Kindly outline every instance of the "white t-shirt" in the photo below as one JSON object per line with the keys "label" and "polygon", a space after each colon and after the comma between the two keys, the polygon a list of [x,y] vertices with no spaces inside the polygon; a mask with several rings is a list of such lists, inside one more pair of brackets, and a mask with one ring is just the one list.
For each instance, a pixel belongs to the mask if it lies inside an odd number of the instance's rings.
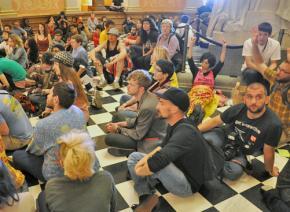
{"label": "white t-shirt", "polygon": [[[188,37],[187,47],[189,47],[189,44],[192,37],[194,37],[193,30],[192,32],[192,28],[193,27],[189,26]],[[184,36],[185,30],[185,28],[177,28],[176,30],[176,34],[177,34],[184,39],[185,35]],[[185,23],[181,23],[177,26],[180,27],[182,27],[186,25]]]}
{"label": "white t-shirt", "polygon": [[[277,41],[271,38],[268,38],[268,42],[264,45],[262,46],[258,45],[260,52],[265,64],[269,65],[270,61],[273,60],[280,60],[281,58],[281,50],[280,43]],[[252,56],[252,42],[251,38],[247,40],[244,43],[243,49],[242,56],[246,57],[247,56]],[[241,69],[242,71],[246,69],[247,67],[246,62],[244,62]]]}

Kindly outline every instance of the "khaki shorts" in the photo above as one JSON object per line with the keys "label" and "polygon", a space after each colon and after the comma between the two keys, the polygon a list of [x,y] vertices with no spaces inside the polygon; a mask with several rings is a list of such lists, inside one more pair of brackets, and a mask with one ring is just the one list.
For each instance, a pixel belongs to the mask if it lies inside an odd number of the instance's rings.
{"label": "khaki shorts", "polygon": [[3,141],[5,145],[5,149],[8,150],[14,150],[19,149],[29,144],[32,140],[32,138],[26,139],[20,139],[10,136],[2,136]]}

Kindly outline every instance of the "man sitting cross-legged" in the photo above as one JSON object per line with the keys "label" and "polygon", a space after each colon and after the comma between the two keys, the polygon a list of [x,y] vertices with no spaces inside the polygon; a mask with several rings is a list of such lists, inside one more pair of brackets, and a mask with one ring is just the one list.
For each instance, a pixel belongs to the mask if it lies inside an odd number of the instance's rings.
{"label": "man sitting cross-legged", "polygon": [[[158,99],[155,94],[149,92],[148,89],[151,84],[151,78],[150,74],[146,71],[140,70],[136,70],[130,74],[128,78],[128,94],[132,96],[136,100],[138,105],[137,110],[137,116],[122,122],[112,123],[107,124],[107,131],[111,133],[105,137],[105,141],[107,145],[112,147],[119,148],[118,150],[110,148],[108,152],[116,156],[121,155],[128,155],[130,152],[138,150],[138,151],[149,152],[155,148],[165,135],[166,127],[165,121],[161,118],[157,117],[156,106],[158,102]],[[130,150],[126,152],[124,149]]]}
{"label": "man sitting cross-legged", "polygon": [[198,191],[206,179],[204,171],[208,171],[209,157],[206,147],[201,135],[196,128],[192,127],[190,121],[185,118],[185,114],[189,106],[189,99],[186,93],[180,89],[176,88],[170,88],[162,94],[156,93],[160,98],[157,108],[160,116],[166,119],[169,125],[167,130],[167,134],[163,141],[161,147],[158,147],[148,154],[137,152],[130,154],[128,161],[128,168],[135,185],[135,189],[139,196],[139,204],[135,211],[150,211],[154,208],[158,201],[158,197],[154,195],[155,191],[155,186],[158,179],[168,191],[178,196],[185,197],[189,196]]}
{"label": "man sitting cross-legged", "polygon": [[[281,122],[274,112],[266,106],[268,104],[269,100],[265,86],[260,83],[252,83],[247,87],[244,99],[244,104],[235,105],[226,110],[222,114],[204,122],[198,126],[201,132],[205,132],[204,137],[218,147],[222,148],[225,154],[226,161],[224,166],[223,175],[230,180],[237,180],[243,173],[243,169],[249,170],[251,167],[246,158],[247,155],[255,155],[263,150],[264,156],[264,160],[265,170],[272,176],[278,176],[279,172],[278,168],[274,166],[274,153],[275,148],[278,144],[282,130]],[[225,127],[215,128],[220,126],[225,123]]]}
{"label": "man sitting cross-legged", "polygon": [[39,180],[44,181],[48,180],[54,177],[58,177],[63,176],[63,170],[59,162],[58,153],[59,146],[57,143],[57,139],[64,134],[74,129],[85,129],[85,122],[83,112],[77,107],[73,105],[76,95],[75,90],[70,83],[60,82],[55,85],[51,90],[47,98],[47,106],[53,108],[53,113],[47,117],[39,121],[36,125],[34,131],[33,140],[26,150],[20,150],[13,153],[13,162],[16,167],[29,173]]}

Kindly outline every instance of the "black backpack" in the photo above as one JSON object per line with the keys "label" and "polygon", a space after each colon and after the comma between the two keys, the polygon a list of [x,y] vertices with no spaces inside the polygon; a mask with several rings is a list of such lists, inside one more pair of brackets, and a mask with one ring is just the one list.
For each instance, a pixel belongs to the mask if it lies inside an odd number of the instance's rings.
{"label": "black backpack", "polygon": [[[218,176],[222,181],[222,174],[225,162],[225,160],[224,153],[222,149],[215,146],[209,141],[208,141],[201,136],[203,141],[205,141],[203,143],[208,154],[208,161],[206,165],[205,163],[205,171],[204,175],[205,181],[209,181],[217,178]],[[185,123],[182,123],[182,125],[190,126],[194,131],[196,129],[193,125]]]}

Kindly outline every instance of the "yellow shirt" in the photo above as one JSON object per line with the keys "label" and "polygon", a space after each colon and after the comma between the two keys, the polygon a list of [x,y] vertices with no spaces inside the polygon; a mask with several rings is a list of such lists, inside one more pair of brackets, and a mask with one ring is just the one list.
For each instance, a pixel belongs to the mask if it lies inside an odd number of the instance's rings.
{"label": "yellow shirt", "polygon": [[100,33],[99,43],[102,44],[102,43],[107,41],[108,39],[107,31],[108,32],[106,29],[104,30]]}
{"label": "yellow shirt", "polygon": [[[178,88],[179,86],[178,79],[177,78],[177,74],[174,72],[170,80],[171,80],[170,83],[170,87],[174,87]],[[149,70],[150,73],[153,73],[154,71],[153,64]]]}

